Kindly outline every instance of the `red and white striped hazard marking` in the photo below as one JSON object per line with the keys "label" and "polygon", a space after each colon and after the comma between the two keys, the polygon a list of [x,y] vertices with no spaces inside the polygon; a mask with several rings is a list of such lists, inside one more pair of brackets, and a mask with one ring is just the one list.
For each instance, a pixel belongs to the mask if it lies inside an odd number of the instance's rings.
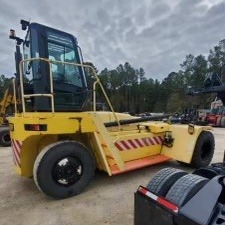
{"label": "red and white striped hazard marking", "polygon": [[163,198],[159,197],[146,189],[140,186],[138,189],[138,191],[159,203],[161,205],[162,205],[168,209],[174,211],[172,212],[178,213],[179,208],[174,204],[170,202]]}
{"label": "red and white striped hazard marking", "polygon": [[17,140],[13,140],[12,138],[11,142],[12,144],[13,160],[15,165],[19,167],[20,167],[20,154],[22,146],[22,142],[21,142]]}
{"label": "red and white striped hazard marking", "polygon": [[164,139],[164,137],[162,136],[157,136],[153,137],[148,137],[132,139],[118,141],[114,143],[117,148],[121,151],[123,151],[138,148],[154,145],[161,145]]}

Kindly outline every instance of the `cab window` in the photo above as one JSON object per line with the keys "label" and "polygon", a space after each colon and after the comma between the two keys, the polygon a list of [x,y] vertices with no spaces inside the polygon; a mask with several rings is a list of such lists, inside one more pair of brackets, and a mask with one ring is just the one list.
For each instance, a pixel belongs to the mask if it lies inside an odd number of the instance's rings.
{"label": "cab window", "polygon": [[76,66],[71,64],[64,64],[64,62],[73,63],[78,63],[78,61],[76,55],[74,44],[71,38],[61,34],[52,32],[48,32],[48,57],[53,61],[52,64],[52,68],[53,80],[56,81],[65,83],[75,85],[79,87],[82,87],[82,80],[79,67]]}

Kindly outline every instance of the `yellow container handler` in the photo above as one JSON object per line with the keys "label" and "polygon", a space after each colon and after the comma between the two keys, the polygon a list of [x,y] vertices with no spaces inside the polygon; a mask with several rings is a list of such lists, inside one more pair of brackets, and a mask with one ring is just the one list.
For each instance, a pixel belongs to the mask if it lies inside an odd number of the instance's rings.
{"label": "yellow container handler", "polygon": [[[25,39],[16,37],[15,30],[11,30],[10,38],[16,40],[17,44],[16,59],[18,84],[14,86],[16,102],[21,104],[15,104],[15,115],[9,118],[9,123],[15,167],[18,174],[29,178],[33,177],[38,188],[47,195],[56,198],[65,198],[79,194],[91,180],[94,176],[96,169],[104,171],[110,176],[173,159],[197,167],[208,165],[212,158],[214,150],[214,139],[209,127],[205,127],[190,125],[173,125],[158,121],[152,121],[155,117],[139,118],[124,114],[115,112],[94,69],[90,66],[83,64],[81,52],[76,39],[73,35],[36,23],[31,23],[21,20],[22,29],[27,31]],[[86,70],[91,69],[95,79],[93,86],[93,110],[89,111],[85,110],[89,92],[86,81]],[[96,111],[96,100],[95,91],[98,84],[109,105],[111,112],[104,112]],[[23,55],[20,51],[21,43],[23,47]]]}

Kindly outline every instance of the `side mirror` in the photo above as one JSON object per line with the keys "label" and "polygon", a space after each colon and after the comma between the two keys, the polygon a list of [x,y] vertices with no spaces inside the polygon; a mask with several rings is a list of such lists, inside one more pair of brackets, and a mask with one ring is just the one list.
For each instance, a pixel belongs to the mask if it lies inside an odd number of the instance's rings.
{"label": "side mirror", "polygon": [[30,22],[23,20],[20,21],[22,30],[26,30],[29,25],[30,25]]}

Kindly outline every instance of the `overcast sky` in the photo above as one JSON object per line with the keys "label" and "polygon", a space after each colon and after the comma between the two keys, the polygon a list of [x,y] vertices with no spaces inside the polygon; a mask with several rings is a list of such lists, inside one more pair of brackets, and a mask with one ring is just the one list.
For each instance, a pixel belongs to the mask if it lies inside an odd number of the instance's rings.
{"label": "overcast sky", "polygon": [[11,1],[7,0],[1,0],[0,15],[1,26],[0,57],[0,74],[13,75],[15,71],[14,66],[14,57],[13,53],[15,46],[12,40],[8,40],[9,29],[15,29],[18,36],[24,37],[19,25],[20,19],[30,20],[33,22],[41,23],[74,34],[77,38],[83,52],[84,60],[93,62],[99,70],[106,68],[112,69],[121,63],[128,62],[136,68],[143,67],[146,72],[146,78],[161,79],[166,77],[170,72],[179,70],[179,65],[184,59],[186,55],[190,53],[194,55],[202,54],[207,55],[210,48],[218,44],[220,40],[225,39],[225,0],[125,0],[40,0],[36,1],[28,0]]}

